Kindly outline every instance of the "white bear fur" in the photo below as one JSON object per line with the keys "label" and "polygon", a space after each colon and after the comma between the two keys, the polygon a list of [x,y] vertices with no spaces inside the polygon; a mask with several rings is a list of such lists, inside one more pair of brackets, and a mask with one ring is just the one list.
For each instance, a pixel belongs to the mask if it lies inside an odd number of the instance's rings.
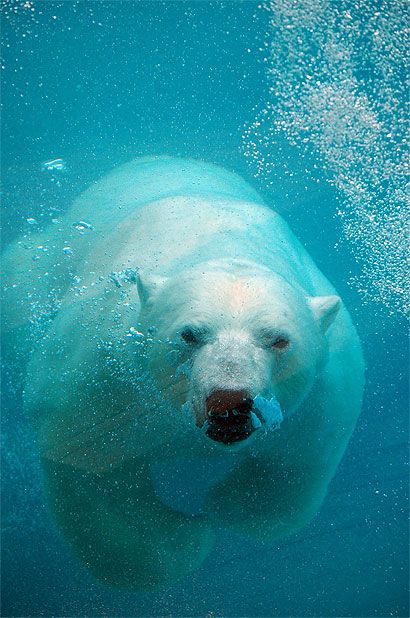
{"label": "white bear fur", "polygon": [[[316,514],[344,451],[360,411],[363,383],[363,363],[359,340],[347,312],[333,288],[280,217],[239,177],[215,166],[193,161],[154,157],[137,160],[116,169],[81,195],[58,227],[51,227],[30,242],[49,247],[41,262],[32,262],[30,248],[18,242],[6,251],[6,305],[14,307],[6,320],[16,334],[31,318],[30,296],[41,306],[54,296],[56,313],[28,363],[24,404],[37,433],[51,508],[64,533],[79,557],[101,581],[133,590],[160,587],[199,566],[212,547],[214,525],[223,525],[248,535],[274,540],[297,531]],[[215,388],[245,388],[253,395],[278,398],[285,418],[279,430],[269,433],[257,432],[244,444],[232,449],[213,443],[200,428],[205,418],[205,397]],[[223,450],[237,459],[233,471],[211,489],[201,517],[183,515],[160,503],[150,478],[150,467],[178,458],[215,457]],[[182,327],[194,323],[208,327],[200,346],[191,348],[179,340]],[[291,344],[285,351],[272,351],[269,338],[273,332],[286,332]],[[82,219],[95,227],[81,234],[72,225]],[[109,275],[128,272],[117,286]],[[68,258],[62,251],[67,242],[74,251]]]}

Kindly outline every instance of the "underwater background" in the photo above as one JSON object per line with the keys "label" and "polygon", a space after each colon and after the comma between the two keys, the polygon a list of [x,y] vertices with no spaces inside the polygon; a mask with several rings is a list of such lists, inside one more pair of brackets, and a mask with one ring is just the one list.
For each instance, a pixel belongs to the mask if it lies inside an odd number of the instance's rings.
{"label": "underwater background", "polygon": [[[400,1],[284,0],[263,3],[251,1],[69,1],[4,0],[2,5],[2,115],[3,245],[54,222],[80,192],[113,167],[138,156],[167,154],[201,159],[225,166],[245,177],[286,220],[345,301],[361,336],[366,362],[366,388],[362,416],[320,512],[305,530],[281,542],[259,543],[222,530],[215,550],[196,573],[157,593],[124,593],[103,587],[76,561],[49,517],[42,490],[34,436],[23,415],[19,369],[3,357],[2,418],[2,616],[218,616],[408,616],[408,368],[406,267],[408,211],[406,204],[406,61],[408,6]],[[33,252],[33,260],[41,259],[42,247]]]}

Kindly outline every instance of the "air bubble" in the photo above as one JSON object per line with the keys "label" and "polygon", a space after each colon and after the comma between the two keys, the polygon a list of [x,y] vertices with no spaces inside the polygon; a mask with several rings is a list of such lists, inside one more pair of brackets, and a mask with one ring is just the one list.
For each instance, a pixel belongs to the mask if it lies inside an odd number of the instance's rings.
{"label": "air bubble", "polygon": [[53,159],[43,162],[41,167],[42,171],[46,171],[59,172],[63,171],[66,169],[66,165],[65,161],[61,158],[55,158],[57,159]]}
{"label": "air bubble", "polygon": [[73,227],[79,231],[81,232],[88,231],[92,231],[94,228],[92,224],[88,222],[80,220],[82,221],[80,221],[73,223]]}
{"label": "air bubble", "polygon": [[127,337],[131,337],[135,339],[141,340],[144,338],[144,334],[136,329],[135,327],[130,327],[128,332],[126,335]]}

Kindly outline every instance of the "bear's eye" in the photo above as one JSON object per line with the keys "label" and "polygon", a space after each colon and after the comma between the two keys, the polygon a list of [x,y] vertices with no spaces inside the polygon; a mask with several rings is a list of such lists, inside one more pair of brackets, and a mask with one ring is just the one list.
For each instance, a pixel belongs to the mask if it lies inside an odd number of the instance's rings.
{"label": "bear's eye", "polygon": [[267,327],[259,330],[258,334],[258,338],[260,342],[262,342],[264,347],[268,349],[282,350],[288,347],[290,342],[287,333],[279,332]]}
{"label": "bear's eye", "polygon": [[203,329],[194,328],[190,327],[185,327],[181,333],[181,337],[185,343],[191,345],[195,345],[199,344],[205,333]]}
{"label": "bear's eye", "polygon": [[274,349],[278,349],[280,350],[286,348],[289,344],[289,340],[286,338],[282,336],[278,336],[274,341],[272,345],[272,346]]}

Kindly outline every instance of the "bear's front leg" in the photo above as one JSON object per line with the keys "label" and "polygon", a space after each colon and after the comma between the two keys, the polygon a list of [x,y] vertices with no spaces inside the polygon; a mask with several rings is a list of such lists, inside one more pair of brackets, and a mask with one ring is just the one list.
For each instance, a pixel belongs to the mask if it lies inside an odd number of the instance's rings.
{"label": "bear's front leg", "polygon": [[67,465],[43,459],[43,467],[50,506],[61,529],[76,554],[98,579],[109,585],[132,590],[149,590],[165,585],[198,567],[213,547],[213,532],[204,517],[190,517],[173,511],[161,503],[155,495],[152,488],[147,464],[136,461],[125,464],[119,469],[100,476],[79,470]]}
{"label": "bear's front leg", "polygon": [[274,462],[266,458],[249,456],[226,478],[212,489],[207,499],[207,510],[211,517],[224,526],[246,535],[268,540],[280,538],[296,532],[310,521],[318,510],[325,494],[327,484],[318,470],[296,469],[285,469],[278,460]]}

